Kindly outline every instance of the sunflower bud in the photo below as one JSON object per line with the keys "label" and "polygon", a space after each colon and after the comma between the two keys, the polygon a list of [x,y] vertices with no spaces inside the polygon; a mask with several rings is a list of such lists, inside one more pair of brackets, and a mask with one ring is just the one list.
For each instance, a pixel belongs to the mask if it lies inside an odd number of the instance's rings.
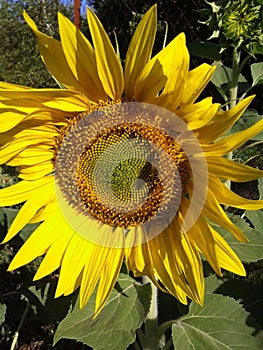
{"label": "sunflower bud", "polygon": [[209,19],[203,23],[210,27],[214,31],[210,38],[217,38],[220,40],[222,48],[224,49],[230,46],[241,47],[252,54],[262,53],[263,34],[262,29],[262,17],[263,7],[258,0],[247,1],[249,0],[229,0],[227,1],[222,1],[218,5],[218,1],[210,3],[211,9],[209,12]]}

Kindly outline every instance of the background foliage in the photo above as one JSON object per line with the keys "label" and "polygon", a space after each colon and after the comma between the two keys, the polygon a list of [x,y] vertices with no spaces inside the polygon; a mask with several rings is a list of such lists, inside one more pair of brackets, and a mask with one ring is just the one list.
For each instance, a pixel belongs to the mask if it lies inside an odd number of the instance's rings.
{"label": "background foliage", "polygon": [[[68,297],[53,299],[57,278],[55,273],[38,282],[31,282],[42,258],[37,259],[32,263],[13,272],[6,272],[7,267],[15,253],[34,229],[33,225],[28,225],[18,236],[0,249],[0,350],[14,349],[25,350],[33,349],[78,350],[94,349],[137,350],[145,347],[145,317],[148,311],[151,292],[148,284],[141,285],[141,280],[136,281],[129,277],[124,265],[122,273],[107,305],[95,321],[90,316],[93,309],[93,296],[82,312],[78,308],[77,292]],[[222,280],[216,277],[207,263],[204,261],[206,280],[206,302],[203,308],[193,303],[185,307],[167,294],[159,293],[159,328],[154,340],[159,349],[193,350],[198,349],[229,349],[242,350],[246,348],[254,350],[263,348],[263,261],[263,233],[262,229],[263,211],[253,212],[234,211],[232,207],[227,209],[232,220],[239,226],[250,239],[250,244],[237,243],[224,229],[220,232],[244,262],[247,272],[247,278],[238,278],[232,274],[225,272]],[[114,45],[117,34],[121,57],[123,61],[133,31],[145,11],[157,1],[158,7],[158,29],[155,52],[162,48],[165,39],[167,44],[175,35],[182,31],[186,33],[189,49],[192,55],[191,67],[206,62],[217,64],[218,68],[211,83],[202,95],[213,95],[215,102],[228,103],[230,83],[227,77],[233,73],[233,46],[226,46],[222,52],[220,38],[214,35],[216,22],[214,10],[226,2],[220,1],[208,4],[200,0],[166,0],[154,1],[108,0],[100,1],[94,0],[89,2],[82,1],[82,9],[86,4],[96,10]],[[56,83],[46,70],[40,58],[35,38],[21,16],[23,8],[35,20],[40,30],[58,39],[57,16],[58,10],[72,19],[73,11],[73,1],[31,0],[26,1],[2,0],[0,4],[0,80],[36,87],[55,87]],[[251,108],[232,129],[233,133],[245,128],[262,118],[262,58],[260,52],[247,56],[242,50],[240,59],[245,59],[242,75],[238,75],[238,98],[247,90],[258,95],[254,100]],[[232,155],[236,160],[262,169],[263,159],[262,147],[263,135],[260,134]],[[263,179],[244,184],[232,184],[232,189],[245,197],[256,199],[263,196]],[[19,208],[16,206],[0,210],[0,240],[4,237]],[[0,187],[6,187],[17,181],[16,168],[0,167]],[[81,23],[81,30],[89,37],[85,16],[83,12]],[[255,0],[256,7],[261,1]]]}

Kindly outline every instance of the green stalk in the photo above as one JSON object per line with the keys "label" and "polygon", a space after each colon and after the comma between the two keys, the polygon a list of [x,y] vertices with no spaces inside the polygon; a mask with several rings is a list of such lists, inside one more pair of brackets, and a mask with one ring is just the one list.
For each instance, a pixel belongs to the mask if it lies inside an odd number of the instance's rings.
{"label": "green stalk", "polygon": [[146,350],[159,350],[158,328],[158,292],[157,288],[154,284],[148,277],[144,277],[144,282],[147,283],[151,282],[152,294],[151,303],[149,312],[146,318],[145,324],[145,328],[143,345],[143,349]]}
{"label": "green stalk", "polygon": [[[240,72],[240,50],[239,52],[235,46],[233,53],[232,74],[230,85],[229,83],[229,94],[230,98],[229,107],[232,108],[237,104],[238,88],[238,80]],[[231,152],[227,154],[227,159],[232,160],[233,156],[233,152]],[[227,180],[226,185],[230,190],[231,186],[231,180]],[[230,136],[231,132],[231,128],[229,128],[228,133]]]}
{"label": "green stalk", "polygon": [[240,72],[239,68],[240,60],[240,52],[238,52],[237,48],[234,48],[233,54],[232,73],[232,80],[230,84],[229,92],[230,96],[230,108],[232,108],[237,104],[238,86],[238,80]]}

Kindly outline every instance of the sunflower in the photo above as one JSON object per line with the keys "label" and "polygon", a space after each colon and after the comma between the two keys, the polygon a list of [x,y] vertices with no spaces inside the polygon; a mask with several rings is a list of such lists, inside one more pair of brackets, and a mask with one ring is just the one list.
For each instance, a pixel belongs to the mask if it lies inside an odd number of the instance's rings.
{"label": "sunflower", "polygon": [[42,255],[43,259],[34,278],[39,279],[60,268],[56,297],[70,294],[80,286],[80,303],[82,308],[96,287],[95,316],[107,301],[124,260],[134,277],[146,275],[161,289],[172,294],[185,305],[188,297],[202,305],[204,292],[204,280],[200,254],[204,256],[218,275],[222,275],[221,268],[245,276],[244,267],[236,255],[211,224],[215,223],[227,229],[240,241],[247,241],[242,232],[231,221],[220,205],[252,210],[263,208],[263,201],[254,201],[242,198],[229,189],[221,180],[248,181],[262,177],[262,171],[228,160],[223,156],[234,150],[263,129],[263,120],[243,131],[229,136],[223,135],[238,120],[253,98],[249,96],[229,111],[223,111],[208,98],[195,102],[213,74],[215,67],[203,64],[189,71],[189,57],[184,34],[180,34],[155,56],[151,57],[157,23],[155,5],[144,16],[134,33],[127,52],[124,68],[97,16],[89,9],[87,15],[93,46],[69,20],[59,13],[58,18],[61,42],[40,32],[31,18],[24,12],[24,18],[37,37],[40,53],[47,68],[62,88],[58,89],[36,89],[5,83],[0,83],[1,133],[0,159],[2,164],[19,167],[19,183],[0,191],[0,205],[5,206],[24,203],[12,224],[4,242],[10,241],[28,222],[40,224],[17,253],[10,265],[9,270],[15,269]]}

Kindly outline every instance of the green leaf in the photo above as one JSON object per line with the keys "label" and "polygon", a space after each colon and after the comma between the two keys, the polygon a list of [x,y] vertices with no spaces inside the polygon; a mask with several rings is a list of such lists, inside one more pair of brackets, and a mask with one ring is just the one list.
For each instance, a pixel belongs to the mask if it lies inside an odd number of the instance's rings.
{"label": "green leaf", "polygon": [[[222,64],[221,62],[218,62],[214,65],[216,65],[216,69],[213,75],[211,80],[215,86],[219,87],[230,82],[232,78],[233,72],[232,68],[227,67]],[[241,83],[246,83],[247,81],[245,77],[241,74],[240,74],[238,78],[238,82]]]}
{"label": "green leaf", "polygon": [[258,62],[260,63],[255,63],[251,65],[251,73],[253,81],[253,86],[263,84],[263,62]]}
{"label": "green leaf", "polygon": [[[260,278],[260,272],[261,264],[257,265],[257,263],[254,263],[252,269],[256,269],[256,271],[251,271],[246,279],[240,279],[228,278],[224,279],[222,284],[216,289],[216,293],[231,297],[242,302],[243,307],[249,312],[250,316],[248,320],[249,324],[257,329],[261,328],[263,324],[263,312],[262,314],[263,306],[263,297],[262,299],[263,291],[263,285],[260,285],[262,279],[262,275]],[[255,276],[257,270],[258,272],[259,276],[257,277],[261,280],[255,280]],[[250,278],[251,282],[248,281]]]}
{"label": "green leaf", "polygon": [[195,303],[191,303],[188,315],[182,317],[172,325],[172,337],[175,350],[201,350],[205,349],[214,350],[258,350],[262,349],[263,343],[259,340],[252,336],[254,329],[247,326],[246,322],[248,317],[248,314],[237,301],[231,298],[220,295],[208,294],[205,297],[205,302],[203,307]]}
{"label": "green leaf", "polygon": [[223,280],[219,278],[214,274],[212,274],[205,278],[205,294],[212,293],[217,289],[223,284]]}
{"label": "green leaf", "polygon": [[[228,85],[231,83],[232,79],[233,72],[232,68],[231,68],[224,66],[221,62],[217,62],[215,63],[216,69],[212,77],[211,81],[216,87],[224,99],[227,101],[229,97],[228,96]],[[239,86],[239,90],[241,93],[244,89],[245,92],[247,88],[247,81],[245,77],[241,74],[239,74],[238,79]]]}
{"label": "green leaf", "polygon": [[5,321],[6,309],[7,309],[5,304],[0,304],[0,327],[4,322]]}
{"label": "green leaf", "polygon": [[[257,110],[249,109],[243,113],[241,118],[236,122],[232,128],[232,131],[233,133],[241,131],[246,129],[253,125],[259,121],[262,120],[263,116],[258,114]],[[251,139],[253,140],[263,140],[263,132],[260,132]]]}
{"label": "green leaf", "polygon": [[248,239],[249,239],[249,243],[240,242],[235,239],[233,235],[226,230],[218,226],[214,226],[215,228],[222,236],[236,253],[243,262],[254,262],[260,259],[263,259],[263,232],[262,228],[263,216],[263,211],[246,211],[245,214],[251,221],[256,229],[251,228],[247,222],[237,215],[229,216],[234,223],[234,224],[240,228]]}
{"label": "green leaf", "polygon": [[261,44],[257,42],[256,42],[249,44],[247,48],[250,53],[251,51],[252,55],[256,55],[258,54],[262,55],[263,53],[263,48]]}
{"label": "green leaf", "polygon": [[120,274],[116,285],[112,292],[110,297],[107,303],[97,317],[93,318],[95,298],[95,293],[93,293],[89,301],[81,311],[79,305],[79,300],[77,300],[72,310],[59,325],[55,334],[54,343],[56,343],[63,338],[75,339],[82,342],[96,350],[112,349],[117,350],[123,350],[127,349],[128,345],[135,341],[135,332],[142,324],[148,311],[151,292],[150,284],[142,285],[137,284],[134,280],[126,275]]}
{"label": "green leaf", "polygon": [[251,221],[255,229],[256,230],[260,232],[262,231],[263,216],[263,212],[262,210],[259,210],[255,211],[246,211],[245,214],[247,218]]}
{"label": "green leaf", "polygon": [[216,61],[219,61],[221,58],[220,53],[219,55],[220,47],[220,46],[214,43],[205,42],[201,42],[199,43],[190,43],[188,47],[191,55],[199,57],[206,58]]}

